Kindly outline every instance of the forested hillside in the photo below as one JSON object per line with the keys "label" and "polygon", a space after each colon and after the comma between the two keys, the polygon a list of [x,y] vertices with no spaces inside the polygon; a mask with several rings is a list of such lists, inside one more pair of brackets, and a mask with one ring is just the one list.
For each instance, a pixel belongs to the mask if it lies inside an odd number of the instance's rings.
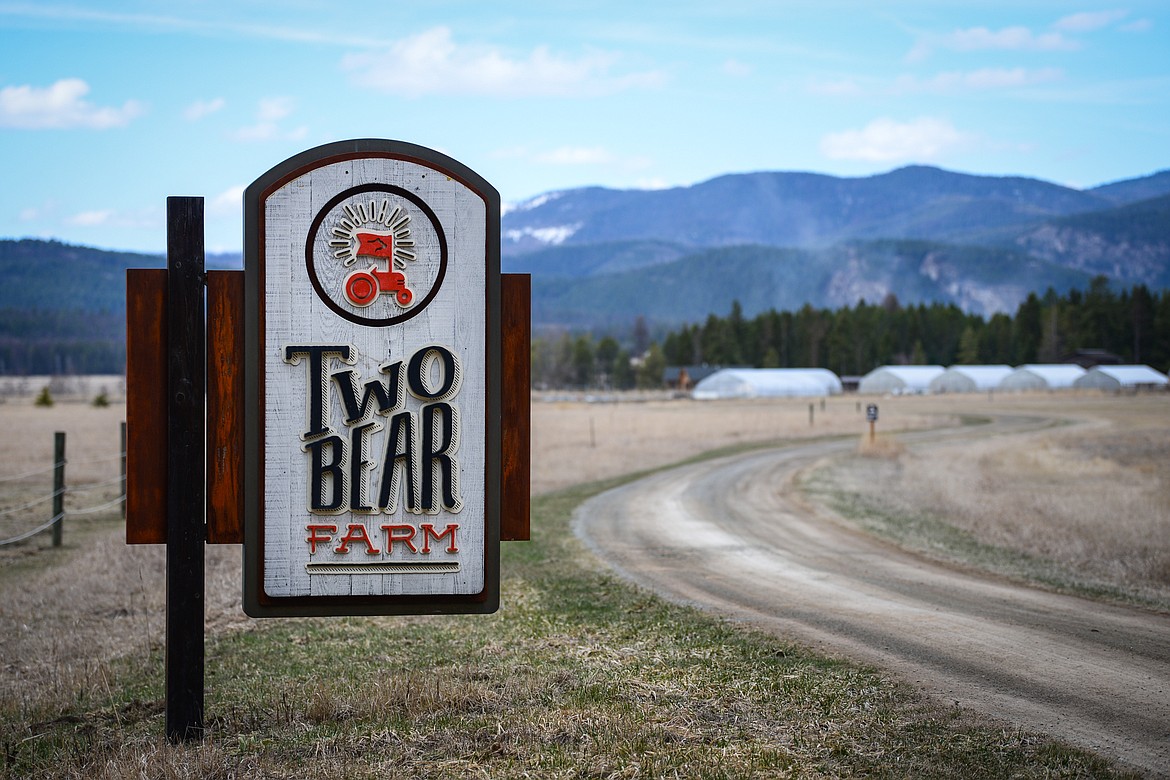
{"label": "forested hillside", "polygon": [[787,311],[767,310],[749,318],[737,301],[726,316],[711,315],[701,322],[669,331],[655,344],[643,326],[641,339],[648,348],[644,365],[637,373],[627,366],[630,354],[609,337],[595,342],[589,335],[541,337],[534,342],[533,382],[537,387],[608,387],[657,386],[665,365],[709,365],[767,367],[823,367],[843,376],[860,375],[885,364],[1009,364],[1059,362],[1078,349],[1106,350],[1129,363],[1147,363],[1165,372],[1170,370],[1170,290],[1153,293],[1142,284],[1116,293],[1104,277],[1098,277],[1084,290],[1029,295],[1013,314],[997,314],[989,318],[967,313],[951,303],[902,305],[895,297],[833,309],[808,307]]}
{"label": "forested hillside", "polygon": [[[125,368],[125,273],[128,268],[161,268],[166,261],[159,255],[109,251],[51,241],[27,239],[16,241],[0,240],[0,374],[69,374],[122,373]],[[239,267],[239,256],[209,255],[207,267]]]}

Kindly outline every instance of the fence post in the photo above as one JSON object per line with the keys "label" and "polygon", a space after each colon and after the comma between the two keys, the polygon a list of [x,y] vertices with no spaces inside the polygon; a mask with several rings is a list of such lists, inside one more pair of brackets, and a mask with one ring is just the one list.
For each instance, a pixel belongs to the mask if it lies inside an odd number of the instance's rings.
{"label": "fence post", "polygon": [[122,421],[120,425],[120,439],[121,443],[120,454],[121,482],[121,494],[122,498],[121,507],[121,513],[123,521],[126,519],[127,501],[127,425],[126,421]]}
{"label": "fence post", "polygon": [[54,484],[53,488],[52,517],[55,518],[52,527],[52,545],[59,548],[62,544],[63,511],[65,483],[65,449],[66,433],[57,431],[54,436]]}

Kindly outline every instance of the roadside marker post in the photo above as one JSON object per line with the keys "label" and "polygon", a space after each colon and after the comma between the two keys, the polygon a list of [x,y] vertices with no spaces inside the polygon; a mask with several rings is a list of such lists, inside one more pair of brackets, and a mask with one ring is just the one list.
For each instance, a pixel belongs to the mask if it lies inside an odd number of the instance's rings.
{"label": "roadside marker post", "polygon": [[250,616],[488,613],[499,608],[499,542],[529,539],[530,449],[530,277],[499,272],[499,196],[493,187],[465,166],[431,149],[393,141],[365,139],[317,146],[276,166],[250,186],[245,196],[245,271],[204,271],[203,199],[168,197],[168,262],[166,268],[127,271],[127,334],[126,516],[127,544],[167,544],[166,731],[172,743],[200,738],[204,731],[204,543],[244,543],[244,606]]}
{"label": "roadside marker post", "polygon": [[869,426],[869,440],[872,445],[875,439],[875,425],[878,418],[878,406],[875,404],[868,404],[866,408],[866,416]]}

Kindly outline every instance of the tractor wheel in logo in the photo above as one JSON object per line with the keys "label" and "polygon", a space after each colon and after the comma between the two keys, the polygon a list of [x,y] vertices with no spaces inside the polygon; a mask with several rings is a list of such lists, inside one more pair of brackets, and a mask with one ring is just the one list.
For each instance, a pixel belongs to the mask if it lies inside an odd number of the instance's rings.
{"label": "tractor wheel in logo", "polygon": [[359,270],[349,274],[344,283],[344,290],[347,300],[354,305],[360,307],[367,307],[375,301],[379,293],[377,278],[369,271]]}

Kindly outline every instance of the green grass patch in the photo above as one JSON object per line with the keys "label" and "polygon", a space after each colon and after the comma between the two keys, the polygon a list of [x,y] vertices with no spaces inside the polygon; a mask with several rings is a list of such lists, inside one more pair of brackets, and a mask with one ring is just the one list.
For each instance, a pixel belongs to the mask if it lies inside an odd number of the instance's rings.
{"label": "green grass patch", "polygon": [[71,705],[50,712],[0,697],[0,776],[10,778],[71,777],[345,777],[891,777],[1118,777],[1106,762],[1084,752],[931,703],[873,670],[816,655],[806,649],[661,599],[622,581],[597,562],[571,532],[571,511],[585,499],[620,479],[535,498],[532,509],[533,542],[504,544],[501,612],[488,616],[257,620],[246,629],[207,638],[207,735],[203,743],[174,747],[163,740],[162,656],[117,662],[102,671],[110,681],[99,693],[86,688]]}

